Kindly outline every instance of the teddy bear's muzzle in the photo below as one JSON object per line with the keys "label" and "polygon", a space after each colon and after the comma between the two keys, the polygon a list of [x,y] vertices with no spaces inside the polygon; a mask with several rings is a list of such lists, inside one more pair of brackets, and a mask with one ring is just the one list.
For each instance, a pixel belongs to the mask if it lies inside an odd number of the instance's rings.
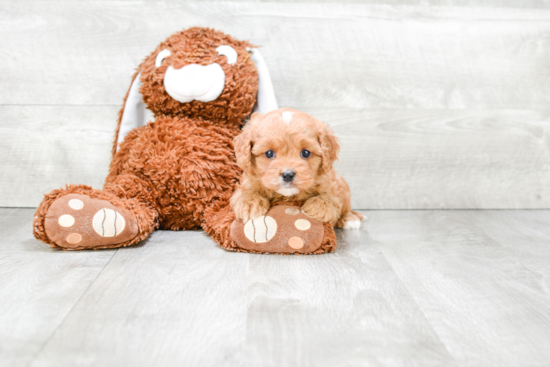
{"label": "teddy bear's muzzle", "polygon": [[208,102],[213,101],[220,96],[224,88],[225,82],[225,73],[219,64],[215,63],[206,66],[195,64],[187,65],[180,69],[175,69],[170,65],[165,73],[164,84],[167,93],[174,99],[182,103],[186,103],[195,100],[203,102]]}

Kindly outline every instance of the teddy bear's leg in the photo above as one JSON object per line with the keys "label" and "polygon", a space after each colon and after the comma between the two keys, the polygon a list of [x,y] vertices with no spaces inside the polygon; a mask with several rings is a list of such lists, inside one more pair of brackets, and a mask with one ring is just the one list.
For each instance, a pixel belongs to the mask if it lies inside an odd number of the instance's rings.
{"label": "teddy bear's leg", "polygon": [[115,178],[105,186],[103,190],[95,190],[88,186],[82,185],[69,185],[64,189],[54,190],[45,196],[35,215],[34,222],[34,234],[36,238],[47,243],[52,247],[68,250],[112,248],[132,245],[146,238],[158,225],[158,211],[147,202],[148,195],[147,190],[137,177],[128,175],[123,175]]}
{"label": "teddy bear's leg", "polygon": [[224,206],[218,205],[214,205],[206,209],[205,212],[202,225],[203,230],[215,241],[222,247],[228,250],[238,251],[238,247],[234,243],[231,238],[231,224],[235,219],[235,215],[228,202]]}
{"label": "teddy bear's leg", "polygon": [[308,217],[301,211],[301,207],[294,205],[276,205],[271,207],[266,216],[262,216],[244,223],[240,219],[235,219],[235,215],[229,206],[214,210],[207,210],[203,228],[214,240],[227,250],[244,252],[261,253],[294,254],[320,254],[334,251],[337,247],[335,231],[330,223],[323,223]]}

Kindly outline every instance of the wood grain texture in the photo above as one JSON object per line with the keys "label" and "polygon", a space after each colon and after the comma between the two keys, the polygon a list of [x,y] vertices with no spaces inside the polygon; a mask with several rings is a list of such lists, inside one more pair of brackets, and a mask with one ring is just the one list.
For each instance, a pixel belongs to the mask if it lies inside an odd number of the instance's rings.
{"label": "wood grain texture", "polygon": [[63,187],[67,184],[87,184],[100,189],[107,174],[118,108],[113,106],[0,106],[0,135],[2,139],[0,146],[0,154],[3,158],[0,167],[0,206],[19,206],[36,207],[42,199],[42,195],[56,188]]}
{"label": "wood grain texture", "polygon": [[337,231],[340,246],[336,253],[316,256],[281,256],[226,253],[201,231],[158,231],[138,246],[124,249],[92,252],[66,252],[51,250],[30,236],[32,209],[0,209],[1,254],[0,269],[0,365],[5,366],[195,366],[486,366],[546,366],[550,357],[550,290],[548,264],[550,257],[550,211],[368,211],[364,228],[358,231]]}
{"label": "wood grain texture", "polygon": [[246,360],[249,366],[455,366],[455,362],[409,295],[391,267],[365,231],[347,231],[337,230],[339,249],[332,255],[311,257],[251,256],[249,270]]}
{"label": "wood grain texture", "polygon": [[550,30],[550,9],[414,6],[374,4],[353,4],[197,2],[180,3],[170,2],[39,1],[23,2],[0,2],[0,32],[4,35],[0,41],[0,62],[2,66],[0,104],[108,104],[119,105],[129,85],[134,68],[160,41],[177,30],[194,25],[213,27],[260,45],[271,72],[280,105],[293,107],[426,108],[546,108],[550,100],[550,74],[546,71],[550,61],[550,48],[547,41]]}
{"label": "wood grain texture", "polygon": [[[491,211],[488,212],[482,211],[475,215],[479,222],[476,226],[512,253],[515,258],[519,259],[524,266],[534,273],[538,274],[544,289],[550,289],[550,269],[547,264],[550,264],[550,254],[548,250],[550,239],[548,235],[548,225],[550,222],[550,213],[546,211],[522,211],[518,213],[512,212],[504,212],[496,217]],[[521,231],[516,229],[521,224]]]}
{"label": "wood grain texture", "polygon": [[32,237],[32,217],[35,212],[31,209],[0,209],[0,283],[0,366],[26,366],[43,347],[46,342],[62,324],[64,320],[113,256],[114,251],[91,252],[64,252],[52,249]]}
{"label": "wood grain texture", "polygon": [[550,128],[548,111],[502,110],[392,110],[317,109],[311,113],[331,125],[341,140],[342,150],[336,167],[348,181],[352,190],[352,206],[357,208],[378,209],[403,209],[420,208],[424,209],[511,208],[550,208],[550,154]]}
{"label": "wood grain texture", "polygon": [[[382,3],[388,5],[414,5],[447,6],[489,7],[530,8],[541,8],[543,9],[550,8],[550,1],[546,0],[462,0],[459,2],[456,0],[371,0],[344,0],[339,3],[358,4],[374,4],[379,5]],[[334,0],[281,0],[276,3],[334,3]],[[206,0],[209,2],[224,2],[228,3],[233,2],[240,3],[242,2],[267,3],[275,2],[271,0]],[[180,2],[180,0],[141,0],[151,2]],[[120,1],[126,1],[135,2],[135,0],[117,0]]]}
{"label": "wood grain texture", "polygon": [[[542,223],[541,218],[548,218],[548,213],[535,211],[530,212],[474,211],[417,211],[413,212],[371,212],[367,229],[376,244],[418,305],[434,330],[460,365],[469,366],[524,366],[547,366],[550,359],[550,351],[547,347],[550,342],[550,290],[547,279],[547,273],[531,267],[522,253],[526,252],[513,238],[501,236],[494,237],[496,225],[502,233],[515,233],[515,238],[521,238],[525,241],[534,237],[532,228],[536,226],[536,238],[539,243],[537,256],[548,259],[550,252],[550,232],[546,222]],[[485,231],[487,221],[491,222],[492,231]],[[511,218],[515,225],[510,227]]]}
{"label": "wood grain texture", "polygon": [[89,365],[100,366],[177,366],[236,366],[246,338],[246,296],[248,255],[227,252],[219,247],[202,231],[173,232],[169,231],[157,231],[140,246],[118,250],[109,267],[104,270],[66,320],[63,327],[59,328],[30,366]]}
{"label": "wood grain texture", "polygon": [[68,183],[82,183],[101,188],[107,169],[111,142],[117,112],[136,66],[158,43],[174,31],[194,25],[215,27],[261,46],[272,75],[280,105],[303,109],[332,125],[342,139],[342,155],[337,167],[353,188],[353,207],[362,209],[497,208],[550,208],[548,136],[550,81],[550,12],[547,1],[467,1],[453,7],[451,2],[420,2],[389,1],[363,4],[308,3],[129,1],[108,2],[100,1],[0,1],[0,67],[0,132],[2,139],[0,146],[0,206],[36,207],[44,193]]}
{"label": "wood grain texture", "polygon": [[[352,187],[352,207],[369,209],[450,208],[550,208],[550,154],[549,146],[550,130],[548,111],[515,110],[389,110],[314,108],[305,110],[329,124],[341,139],[342,148],[337,168]],[[4,158],[0,167],[0,206],[37,206],[43,194],[69,183],[83,183],[98,188],[102,187],[110,159],[109,154],[118,108],[114,106],[0,106],[0,115],[18,124],[0,124],[0,133],[7,141],[0,145],[0,153]]]}
{"label": "wood grain texture", "polygon": [[222,250],[202,232],[180,232],[158,231],[143,246],[119,250],[85,295],[30,365],[35,366],[84,365],[118,366],[123,365],[143,366],[150,365],[168,366],[185,365],[210,366],[335,366],[347,360],[347,365],[382,364],[389,359],[399,365],[433,366],[446,365],[453,366],[454,362],[382,256],[360,232],[341,234],[339,240],[341,247],[336,255],[322,256],[269,256],[230,253]]}

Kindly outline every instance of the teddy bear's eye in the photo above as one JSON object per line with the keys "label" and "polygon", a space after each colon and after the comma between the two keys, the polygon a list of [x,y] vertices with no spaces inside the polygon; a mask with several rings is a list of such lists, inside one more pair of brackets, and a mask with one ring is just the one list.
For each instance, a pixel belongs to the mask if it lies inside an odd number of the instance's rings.
{"label": "teddy bear's eye", "polygon": [[162,63],[165,58],[171,55],[171,53],[168,49],[164,49],[158,54],[155,61],[155,65],[157,68],[161,66]]}
{"label": "teddy bear's eye", "polygon": [[270,159],[274,157],[275,155],[274,151],[272,150],[270,150],[266,152],[265,155],[268,159]]}
{"label": "teddy bear's eye", "polygon": [[230,66],[231,65],[235,64],[237,60],[237,52],[230,46],[226,45],[222,45],[216,48],[216,50],[220,56],[221,55],[228,57],[227,58],[227,62]]}

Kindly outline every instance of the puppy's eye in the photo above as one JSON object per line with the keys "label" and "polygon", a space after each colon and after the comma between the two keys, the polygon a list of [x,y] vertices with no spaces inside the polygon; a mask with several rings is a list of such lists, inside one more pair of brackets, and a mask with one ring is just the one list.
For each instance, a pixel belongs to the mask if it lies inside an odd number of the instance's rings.
{"label": "puppy's eye", "polygon": [[311,152],[307,150],[305,150],[305,149],[301,151],[301,157],[305,159],[309,158],[311,156]]}
{"label": "puppy's eye", "polygon": [[230,46],[226,45],[223,45],[216,48],[216,50],[220,56],[221,55],[228,57],[227,58],[227,62],[230,66],[236,63],[237,59],[238,56],[236,51]]}
{"label": "puppy's eye", "polygon": [[171,55],[171,53],[168,49],[164,49],[158,54],[155,61],[155,65],[157,68],[160,67],[165,58]]}
{"label": "puppy's eye", "polygon": [[268,159],[270,159],[274,157],[275,155],[274,151],[272,150],[270,150],[266,152],[265,155]]}

